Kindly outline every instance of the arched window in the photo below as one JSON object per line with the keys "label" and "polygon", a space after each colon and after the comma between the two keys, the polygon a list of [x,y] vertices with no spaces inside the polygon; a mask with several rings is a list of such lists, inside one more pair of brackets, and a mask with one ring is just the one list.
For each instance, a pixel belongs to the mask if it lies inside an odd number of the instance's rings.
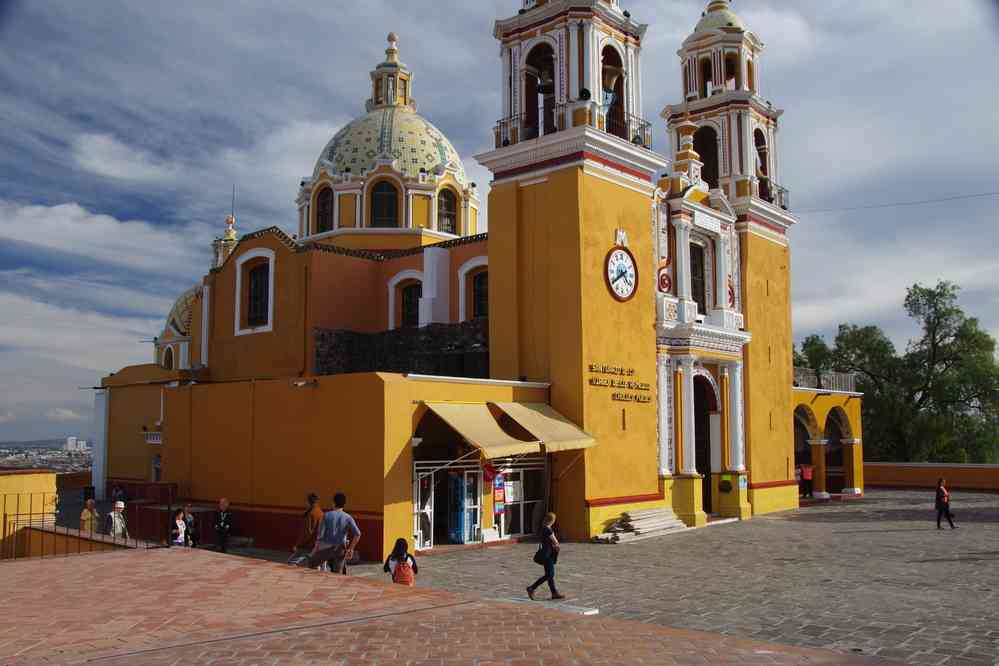
{"label": "arched window", "polygon": [[316,233],[322,233],[334,230],[334,194],[331,188],[326,187],[322,190],[317,198]]}
{"label": "arched window", "polygon": [[457,199],[453,191],[449,189],[443,189],[438,196],[438,231],[454,234],[458,234],[458,224]]}
{"label": "arched window", "polygon": [[707,315],[707,309],[706,251],[704,247],[696,243],[690,243],[691,288],[692,299],[697,303],[699,315]]}
{"label": "arched window", "polygon": [[738,55],[734,53],[730,53],[725,56],[724,62],[725,66],[725,86],[726,90],[740,90],[742,86],[740,60]]}
{"label": "arched window", "polygon": [[602,72],[603,102],[606,116],[605,121],[607,132],[626,140],[632,139],[628,135],[628,129],[625,119],[624,87],[625,83],[625,72],[620,55],[616,49],[608,45],[602,51]]}
{"label": "arched window", "polygon": [[712,190],[719,187],[719,161],[717,132],[711,126],[703,126],[694,133],[694,149],[698,154],[703,165],[702,170],[702,178]]}
{"label": "arched window", "polygon": [[248,270],[247,326],[252,327],[264,326],[268,324],[269,317],[270,263],[263,261]]}
{"label": "arched window", "polygon": [[171,347],[167,347],[163,353],[162,364],[164,369],[170,370],[174,369],[174,362],[173,351]]}
{"label": "arched window", "polygon": [[472,319],[488,318],[488,270],[483,270],[474,275],[472,279]]}
{"label": "arched window", "polygon": [[371,226],[378,228],[395,228],[399,226],[398,190],[389,181],[381,181],[375,185],[372,191],[372,201]]}
{"label": "arched window", "polygon": [[700,90],[700,94],[701,98],[707,98],[710,94],[713,81],[713,67],[710,59],[706,58],[701,61],[700,67],[701,71]]}
{"label": "arched window", "polygon": [[422,296],[422,284],[419,282],[412,282],[401,287],[401,326],[407,328],[414,328],[419,326],[419,303]]}
{"label": "arched window", "polygon": [[754,133],[754,138],[755,146],[757,151],[759,176],[769,176],[768,165],[768,152],[766,136],[762,130],[757,128]]}
{"label": "arched window", "polygon": [[524,139],[530,139],[556,132],[555,111],[556,92],[555,87],[555,54],[550,44],[544,42],[535,46],[528,56],[524,70],[524,106]]}

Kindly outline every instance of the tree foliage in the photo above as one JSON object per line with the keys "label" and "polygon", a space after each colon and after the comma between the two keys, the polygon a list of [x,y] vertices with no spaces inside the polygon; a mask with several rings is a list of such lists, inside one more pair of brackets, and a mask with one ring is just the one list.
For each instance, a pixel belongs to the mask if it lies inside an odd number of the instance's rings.
{"label": "tree foliage", "polygon": [[[958,304],[959,287],[941,280],[934,288],[917,284],[908,289],[904,304],[906,312],[919,326],[921,334],[900,354],[881,329],[875,326],[841,325],[828,359],[829,365],[837,370],[857,373],[858,389],[865,393],[863,410],[865,451],[869,458],[896,461],[964,462],[996,462],[999,457],[999,365],[996,361],[996,340],[980,327],[977,319],[967,316]],[[801,354],[809,368],[823,359],[821,349],[812,352],[818,360],[810,358],[803,343]]]}

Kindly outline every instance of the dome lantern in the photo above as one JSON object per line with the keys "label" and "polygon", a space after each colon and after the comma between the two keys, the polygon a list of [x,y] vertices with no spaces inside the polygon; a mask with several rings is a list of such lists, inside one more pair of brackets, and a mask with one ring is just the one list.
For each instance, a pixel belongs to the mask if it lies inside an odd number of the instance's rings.
{"label": "dome lantern", "polygon": [[412,86],[412,73],[406,65],[399,60],[399,38],[396,33],[392,32],[387,35],[388,47],[385,51],[385,60],[379,64],[371,73],[372,85],[372,97],[367,101],[366,106],[367,111],[390,107],[406,107],[415,112],[417,103],[411,98]]}

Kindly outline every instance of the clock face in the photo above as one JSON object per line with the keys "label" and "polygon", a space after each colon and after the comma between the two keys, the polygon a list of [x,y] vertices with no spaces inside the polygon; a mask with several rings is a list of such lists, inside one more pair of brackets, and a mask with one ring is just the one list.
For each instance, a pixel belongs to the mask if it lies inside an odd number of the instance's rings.
{"label": "clock face", "polygon": [[615,247],[607,254],[605,278],[611,293],[617,300],[622,302],[631,299],[636,293],[638,282],[638,274],[635,260],[629,249],[622,247]]}

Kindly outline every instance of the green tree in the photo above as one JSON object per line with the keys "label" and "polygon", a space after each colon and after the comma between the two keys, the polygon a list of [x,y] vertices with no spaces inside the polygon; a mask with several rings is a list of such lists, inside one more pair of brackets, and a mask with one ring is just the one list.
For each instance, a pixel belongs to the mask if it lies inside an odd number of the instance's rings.
{"label": "green tree", "polygon": [[995,359],[996,341],[980,328],[978,320],[967,316],[958,304],[959,287],[942,281],[932,288],[917,284],[908,290],[904,303],[906,313],[920,325],[921,335],[909,343],[901,356],[881,329],[875,326],[840,325],[830,363],[838,370],[857,373],[859,387],[865,394],[863,414],[867,451],[873,458],[903,461],[991,462],[999,455],[999,365]]}
{"label": "green tree", "polygon": [[822,378],[823,374],[829,371],[833,365],[833,351],[827,344],[822,336],[816,335],[810,335],[803,340],[801,353],[799,356],[804,366],[816,374],[818,389],[823,389]]}

